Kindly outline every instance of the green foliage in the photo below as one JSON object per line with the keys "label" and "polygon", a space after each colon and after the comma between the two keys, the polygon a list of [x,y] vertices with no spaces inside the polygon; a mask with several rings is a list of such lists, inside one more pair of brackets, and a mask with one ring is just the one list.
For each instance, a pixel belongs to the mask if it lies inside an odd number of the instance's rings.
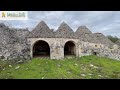
{"label": "green foliage", "polygon": [[11,67],[10,68],[7,63],[5,66],[7,68],[4,70],[1,69],[0,72],[0,79],[109,79],[120,78],[120,61],[109,59],[110,58],[98,57],[93,55],[91,56],[84,56],[80,58],[66,58],[63,60],[54,60],[39,58],[35,58],[30,61],[23,63],[15,65]]}
{"label": "green foliage", "polygon": [[110,39],[114,44],[119,38],[115,36],[108,35],[107,38]]}

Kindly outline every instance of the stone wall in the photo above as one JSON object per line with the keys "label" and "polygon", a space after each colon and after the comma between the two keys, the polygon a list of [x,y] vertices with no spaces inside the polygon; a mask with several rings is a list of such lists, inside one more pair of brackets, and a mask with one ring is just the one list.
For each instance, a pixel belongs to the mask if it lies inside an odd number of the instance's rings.
{"label": "stone wall", "polygon": [[32,57],[33,53],[32,50],[33,52],[33,47],[36,42],[40,40],[42,40],[48,43],[48,44],[50,48],[50,58],[53,59],[63,59],[64,57],[64,46],[66,42],[70,41],[74,43],[76,47],[76,55],[78,58],[78,51],[77,47],[78,49],[78,44],[77,44],[79,40],[77,39],[72,39],[58,38],[28,38],[29,43],[31,46],[31,50],[30,48],[31,52],[30,54],[32,58],[33,56]]}
{"label": "stone wall", "polygon": [[119,45],[120,48],[120,39],[115,42],[118,46]]}
{"label": "stone wall", "polygon": [[95,52],[97,56],[103,57],[107,57],[113,59],[120,60],[120,50],[117,48],[116,47],[111,49],[111,48],[108,47],[102,44],[99,44],[95,43],[97,44],[93,43],[85,42],[81,42],[82,44],[81,45],[81,49],[80,47],[81,51],[81,55],[79,56],[93,55],[94,55]]}
{"label": "stone wall", "polygon": [[[58,29],[58,31],[54,32],[42,21],[40,24],[38,24],[36,28],[31,32],[29,30],[25,29],[20,29],[10,28],[8,27],[2,23],[0,25],[0,60],[11,60],[16,62],[20,62],[24,61],[29,60],[33,57],[33,47],[36,42],[40,40],[47,42],[50,48],[50,58],[53,59],[63,59],[64,57],[64,47],[67,42],[70,41],[75,45],[75,56],[78,57],[89,55],[93,55],[94,54],[98,56],[108,57],[113,59],[120,60],[120,51],[119,46],[116,45],[112,43],[107,39],[104,38],[107,38],[103,35],[98,33],[99,34],[95,34],[98,38],[98,42],[94,40],[93,39],[92,34],[93,35],[89,30],[84,27],[79,28],[77,32],[75,34],[72,30],[66,23],[62,23]],[[109,48],[109,43],[110,45],[113,48]],[[83,40],[84,37],[86,37],[87,38]],[[77,35],[79,37],[74,37]],[[80,32],[84,32],[83,34]],[[83,30],[87,29],[86,30],[86,31]],[[93,40],[93,42],[90,41]],[[58,39],[57,37],[58,35]],[[39,30],[40,29],[42,30]],[[80,31],[81,30],[83,31]],[[33,32],[35,33],[32,33]],[[62,35],[59,35],[60,34]],[[84,35],[85,34],[87,35]],[[88,35],[90,36],[87,36]],[[103,39],[105,40],[102,40]]]}
{"label": "stone wall", "polygon": [[120,60],[120,51],[117,49],[116,48],[112,49],[111,49],[106,46],[102,44],[96,43],[85,42],[81,41],[78,39],[73,39],[57,38],[28,38],[29,43],[31,46],[31,57],[33,57],[32,54],[33,56],[32,50],[35,43],[40,40],[46,41],[49,45],[50,47],[50,58],[53,59],[63,59],[64,57],[64,46],[66,42],[71,41],[75,44],[76,48],[75,47],[76,51],[75,50],[76,55],[74,56],[79,57],[89,55],[94,55],[95,52],[97,56],[107,57],[113,59]]}
{"label": "stone wall", "polygon": [[16,62],[19,61],[23,62],[22,61],[30,59],[30,54],[29,56],[30,48],[30,47],[28,43],[27,44],[27,39],[26,37],[28,33],[29,35],[29,31],[26,29],[18,29],[10,28],[6,26],[2,23],[1,25],[0,23],[0,60],[11,60]]}

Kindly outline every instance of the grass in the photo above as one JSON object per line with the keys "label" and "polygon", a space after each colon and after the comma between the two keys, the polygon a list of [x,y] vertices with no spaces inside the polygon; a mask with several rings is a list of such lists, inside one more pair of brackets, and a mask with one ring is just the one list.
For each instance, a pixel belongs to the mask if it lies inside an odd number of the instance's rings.
{"label": "grass", "polygon": [[8,64],[4,63],[0,63],[0,67],[1,65],[2,67],[0,70],[0,79],[116,79],[120,78],[120,61],[114,60],[108,58],[93,56],[84,56],[80,58],[71,58],[67,59],[67,58],[63,60],[55,60],[45,59],[35,58],[30,61],[29,61],[25,63],[15,65],[11,66]]}

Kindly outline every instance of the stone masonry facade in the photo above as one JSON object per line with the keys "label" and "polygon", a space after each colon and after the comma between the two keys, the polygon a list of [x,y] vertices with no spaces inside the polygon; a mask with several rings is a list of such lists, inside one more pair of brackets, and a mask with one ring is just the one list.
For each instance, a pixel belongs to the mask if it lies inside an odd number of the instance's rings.
{"label": "stone masonry facade", "polygon": [[[36,43],[40,41],[43,41],[47,43],[49,47],[50,51],[50,59],[64,59],[65,55],[65,49],[66,43],[71,42],[66,46],[69,46],[69,50],[72,52],[74,52],[74,56],[77,57],[79,57],[89,55],[95,55],[103,57],[107,57],[113,59],[120,60],[120,45],[112,43],[110,40],[101,33],[93,33],[85,26],[79,26],[75,33],[64,21],[61,25],[60,25],[56,31],[54,31],[48,27],[46,23],[43,21],[42,21],[31,31],[30,31],[27,29],[20,29],[10,28],[4,24],[2,22],[0,25],[0,60],[6,60],[23,61],[29,60],[32,58],[33,58],[34,53],[33,49]],[[72,45],[74,45],[74,49],[72,49]]]}

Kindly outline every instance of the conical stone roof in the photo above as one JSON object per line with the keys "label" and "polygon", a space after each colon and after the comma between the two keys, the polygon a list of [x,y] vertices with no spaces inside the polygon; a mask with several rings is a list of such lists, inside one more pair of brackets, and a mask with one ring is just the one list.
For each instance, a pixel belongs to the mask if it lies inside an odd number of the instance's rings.
{"label": "conical stone roof", "polygon": [[28,37],[41,38],[50,38],[54,37],[54,33],[53,33],[51,29],[50,31],[50,29],[44,21],[41,21],[31,32]]}
{"label": "conical stone roof", "polygon": [[77,28],[79,29],[76,30],[76,33],[83,34],[91,34],[92,32],[85,26],[81,26]]}
{"label": "conical stone roof", "polygon": [[94,36],[92,32],[85,26],[80,26],[76,31],[75,33],[76,37],[80,39],[82,41],[94,43],[99,43],[99,42]]}
{"label": "conical stone roof", "polygon": [[73,30],[64,22],[62,23],[60,24],[62,25],[60,25],[55,33],[55,37],[58,38],[75,38],[75,34]]}
{"label": "conical stone roof", "polygon": [[105,36],[101,33],[94,33],[95,37],[100,43],[109,47],[111,47],[115,44],[111,41]]}

